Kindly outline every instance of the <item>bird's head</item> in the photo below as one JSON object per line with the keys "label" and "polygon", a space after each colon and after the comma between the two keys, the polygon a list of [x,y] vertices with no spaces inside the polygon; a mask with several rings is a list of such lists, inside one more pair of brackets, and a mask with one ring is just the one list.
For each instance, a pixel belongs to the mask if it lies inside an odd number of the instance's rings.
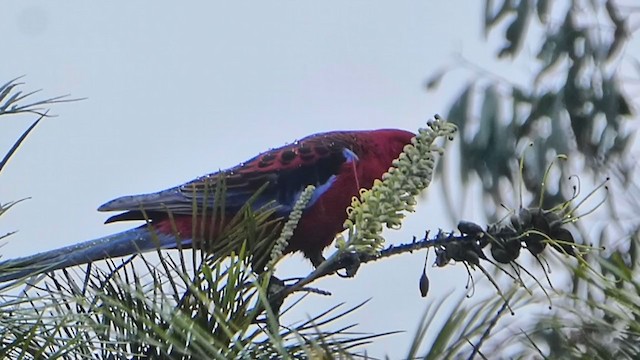
{"label": "bird's head", "polygon": [[416,135],[413,133],[408,131],[397,129],[379,129],[371,132],[371,140],[374,145],[373,150],[376,156],[377,156],[382,160],[390,162],[398,157],[406,145],[411,143],[411,139]]}

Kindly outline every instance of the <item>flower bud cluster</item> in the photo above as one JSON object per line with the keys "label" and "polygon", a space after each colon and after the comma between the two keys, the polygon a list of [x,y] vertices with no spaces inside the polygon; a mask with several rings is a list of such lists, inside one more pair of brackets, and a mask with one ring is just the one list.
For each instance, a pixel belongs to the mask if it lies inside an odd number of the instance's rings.
{"label": "flower bud cluster", "polygon": [[316,188],[314,185],[308,185],[302,192],[295,204],[281,232],[279,237],[276,241],[270,255],[270,259],[266,269],[273,270],[276,263],[281,259],[291,237],[292,237],[304,210],[311,199]]}
{"label": "flower bud cluster", "polygon": [[360,197],[353,197],[351,205],[347,210],[348,217],[344,225],[349,231],[347,240],[340,234],[335,244],[340,251],[353,251],[373,254],[381,250],[384,244],[384,239],[381,234],[384,227],[395,229],[399,229],[406,212],[414,212],[416,203],[416,196],[430,184],[435,166],[435,153],[442,156],[444,149],[435,142],[441,136],[451,141],[457,129],[455,125],[447,122],[436,115],[433,121],[428,122],[428,127],[419,129],[418,135],[412,139],[411,144],[406,145],[399,157],[393,162],[393,166],[382,176],[382,180],[376,180],[372,189],[360,189]]}

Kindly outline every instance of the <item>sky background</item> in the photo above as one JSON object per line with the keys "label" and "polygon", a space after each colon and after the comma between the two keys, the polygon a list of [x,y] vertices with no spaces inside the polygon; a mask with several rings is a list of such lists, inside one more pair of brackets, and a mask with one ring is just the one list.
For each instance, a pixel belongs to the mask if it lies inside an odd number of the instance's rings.
{"label": "sky background", "polygon": [[[415,131],[435,113],[445,114],[454,96],[469,79],[469,72],[453,72],[435,93],[425,91],[424,82],[435,70],[452,63],[457,53],[487,69],[517,82],[525,82],[533,71],[526,62],[496,63],[493,54],[500,48],[499,33],[485,41],[480,20],[482,3],[462,0],[373,2],[364,0],[311,2],[286,0],[275,2],[232,2],[212,1],[148,3],[136,2],[36,1],[3,3],[0,30],[3,41],[3,55],[0,59],[0,83],[24,74],[25,90],[44,89],[41,98],[67,94],[87,100],[55,106],[53,112],[59,116],[42,121],[0,176],[0,202],[32,197],[1,218],[0,233],[19,230],[0,251],[5,258],[28,255],[129,229],[133,224],[101,224],[109,215],[96,212],[98,205],[118,196],[160,190],[239,163],[268,148],[280,146],[313,133],[341,129],[400,128]],[[425,306],[453,290],[455,297],[465,293],[466,272],[462,266],[429,270],[432,290],[427,299],[420,298],[417,284],[424,261],[424,253],[413,253],[362,267],[354,279],[325,279],[314,284],[334,294],[330,297],[311,296],[290,316],[290,320],[316,314],[339,302],[351,307],[371,298],[369,303],[347,319],[360,324],[357,330],[372,333],[404,329],[408,333],[386,337],[367,347],[369,355],[399,357],[406,353]],[[451,228],[455,225],[444,214],[437,189],[422,198],[418,211],[409,217],[400,231],[386,233],[390,244],[410,241],[412,235],[423,236],[425,229]],[[3,117],[0,127],[0,149],[7,149],[31,123],[33,117]],[[312,270],[297,254],[281,264],[280,275],[301,276]],[[466,219],[481,221],[472,208],[463,214]],[[523,53],[534,54],[535,46],[525,45]]]}

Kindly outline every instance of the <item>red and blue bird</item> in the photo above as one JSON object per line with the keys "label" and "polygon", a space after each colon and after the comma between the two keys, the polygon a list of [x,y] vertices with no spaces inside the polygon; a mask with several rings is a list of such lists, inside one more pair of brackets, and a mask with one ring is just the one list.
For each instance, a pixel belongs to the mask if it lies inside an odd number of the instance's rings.
{"label": "red and blue bird", "polygon": [[[343,229],[343,224],[347,217],[346,209],[361,188],[371,188],[375,179],[380,179],[415,135],[407,131],[395,129],[382,129],[366,131],[337,131],[312,135],[288,145],[267,151],[232,168],[207,175],[169,189],[153,193],[120,197],[99,207],[98,211],[121,211],[105,222],[144,220],[145,224],[127,231],[70,246],[0,263],[0,281],[9,281],[36,273],[46,272],[105,259],[125,256],[165,248],[189,248],[200,239],[192,229],[196,229],[194,211],[212,211],[217,206],[223,206],[225,216],[233,216],[252,199],[251,207],[256,209],[268,204],[274,204],[274,217],[285,221],[303,190],[309,185],[315,185],[315,190],[284,253],[300,252],[317,267],[323,260],[322,252]],[[223,204],[216,204],[209,185],[223,177],[225,184]]]}

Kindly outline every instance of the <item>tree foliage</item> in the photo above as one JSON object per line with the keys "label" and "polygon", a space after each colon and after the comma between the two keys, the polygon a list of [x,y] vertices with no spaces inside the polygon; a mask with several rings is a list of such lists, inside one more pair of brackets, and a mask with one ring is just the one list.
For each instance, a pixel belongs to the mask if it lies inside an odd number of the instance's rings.
{"label": "tree foliage", "polygon": [[[449,110],[447,119],[457,124],[461,131],[459,175],[466,185],[477,174],[486,194],[490,196],[493,206],[487,209],[492,217],[501,204],[513,204],[513,198],[510,192],[505,193],[504,189],[517,189],[520,183],[518,160],[524,152],[524,172],[522,180],[526,188],[533,196],[532,204],[544,196],[548,205],[566,201],[571,195],[570,191],[562,193],[560,181],[565,181],[576,169],[570,165],[584,161],[583,174],[600,175],[614,173],[626,179],[631,175],[632,168],[625,157],[630,147],[632,132],[627,124],[633,118],[631,100],[624,91],[629,59],[624,50],[631,35],[628,16],[621,15],[626,12],[611,1],[601,2],[572,0],[568,5],[563,1],[535,0],[500,1],[486,0],[483,26],[487,36],[504,25],[508,26],[503,35],[505,45],[496,52],[500,62],[511,61],[524,56],[532,69],[530,82],[525,85],[514,84],[508,79],[472,68],[477,76],[466,85]],[[557,184],[550,184],[551,179],[543,179],[548,161],[559,154],[566,154],[572,163],[561,167],[561,176],[553,180]],[[435,73],[427,85],[433,89],[448,69]],[[524,47],[535,54],[534,59],[523,53]],[[534,149],[524,150],[531,142]]]}
{"label": "tree foliage", "polygon": [[[640,69],[638,61],[626,53],[640,8],[612,1],[486,0],[484,8],[485,35],[498,34],[504,45],[495,51],[499,62],[510,62],[525,59],[530,67],[530,81],[523,86],[497,75],[481,70],[464,60],[460,66],[476,73],[476,77],[466,85],[449,110],[448,117],[461,129],[460,162],[454,165],[465,185],[472,185],[477,180],[482,186],[486,214],[489,219],[501,218],[505,206],[517,214],[519,208],[540,204],[544,208],[571,199],[582,186],[584,199],[590,195],[584,184],[600,184],[608,177],[606,207],[597,209],[594,221],[578,221],[571,230],[579,243],[600,245],[607,249],[585,256],[589,267],[569,263],[566,268],[570,281],[569,287],[552,292],[554,312],[540,314],[533,323],[520,324],[522,332],[490,336],[497,340],[485,350],[503,353],[512,346],[511,356],[527,358],[533,354],[546,358],[637,358],[640,354],[638,346],[638,304],[640,300],[638,277],[638,204],[637,167],[631,151],[635,129],[632,120],[637,119],[635,99],[629,95],[637,85]],[[566,154],[568,161],[561,162],[559,175],[549,176],[547,165],[560,154]],[[435,74],[426,84],[433,90],[449,68]],[[462,306],[457,313],[468,315],[460,323],[471,321],[472,311]],[[547,301],[533,298],[529,304]],[[517,194],[520,186],[524,188],[524,195]]]}

